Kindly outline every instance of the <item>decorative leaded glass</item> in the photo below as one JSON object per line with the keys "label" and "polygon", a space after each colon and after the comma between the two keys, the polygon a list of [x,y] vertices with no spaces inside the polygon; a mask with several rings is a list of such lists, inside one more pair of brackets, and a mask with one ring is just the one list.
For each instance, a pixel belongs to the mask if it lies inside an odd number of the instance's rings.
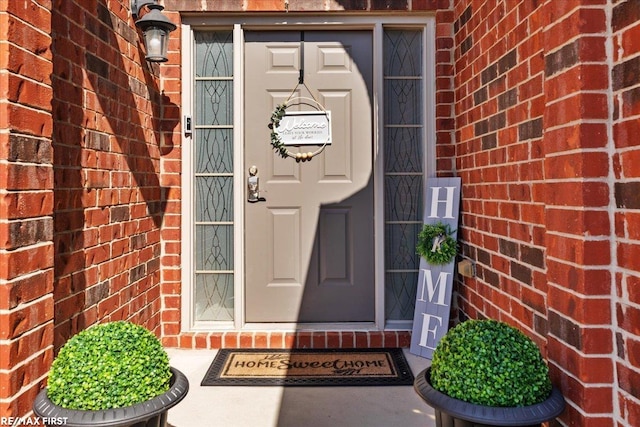
{"label": "decorative leaded glass", "polygon": [[421,81],[413,80],[387,79],[385,82],[385,104],[386,104],[384,121],[388,125],[417,125],[421,124],[423,115],[421,97],[416,96],[421,93]]}
{"label": "decorative leaded glass", "polygon": [[388,222],[412,222],[416,221],[416,216],[420,215],[422,211],[423,199],[422,195],[423,187],[423,180],[422,176],[416,175],[404,175],[387,175],[385,178],[385,217]]}
{"label": "decorative leaded glass", "polygon": [[215,80],[210,81],[196,81],[197,104],[196,109],[196,123],[200,125],[231,125],[233,118],[233,82],[228,80],[223,81]]}
{"label": "decorative leaded glass", "polygon": [[423,206],[424,159],[423,150],[424,121],[423,98],[423,55],[422,30],[385,30],[384,41],[384,135],[383,148],[384,152],[385,244],[385,314],[387,320],[411,320],[413,317],[419,268],[419,257],[416,252],[417,236],[422,226]]}
{"label": "decorative leaded glass", "polygon": [[195,70],[196,77],[233,77],[233,56],[232,31],[216,31],[214,32],[195,32],[196,49]]}
{"label": "decorative leaded glass", "polygon": [[[386,286],[385,286],[386,316],[388,320],[410,320],[413,318],[418,278],[418,271],[409,271],[405,272],[387,273],[385,280]],[[412,305],[408,301],[415,301]]]}
{"label": "decorative leaded glass", "polygon": [[195,173],[233,173],[233,133],[232,129],[199,129],[195,139],[195,156],[196,160],[195,169]]}
{"label": "decorative leaded glass", "polygon": [[233,184],[233,176],[210,176],[204,177],[199,175],[196,179],[196,213],[195,217],[197,222],[229,222],[233,221],[233,194],[232,190]]}
{"label": "decorative leaded glass", "polygon": [[196,321],[233,321],[234,303],[234,234],[233,137],[233,44],[231,31],[195,32],[194,145],[193,153],[194,175],[194,190],[195,245],[194,250],[195,268],[194,315]]}
{"label": "decorative leaded glass", "polygon": [[392,173],[408,172],[421,174],[423,169],[422,161],[423,157],[422,129],[417,127],[387,127],[384,134],[385,141],[393,141],[393,144],[385,144],[384,149],[385,171]]}
{"label": "decorative leaded glass", "polygon": [[234,297],[234,283],[233,274],[219,273],[202,273],[196,275],[195,298],[195,315],[198,320],[215,321],[229,321],[233,320]]}
{"label": "decorative leaded glass", "polygon": [[385,30],[384,43],[384,53],[385,57],[384,66],[384,76],[411,76],[418,77],[422,76],[423,65],[422,62],[422,30]]}
{"label": "decorative leaded glass", "polygon": [[233,267],[233,225],[196,225],[196,269],[208,271],[230,271]]}
{"label": "decorative leaded glass", "polygon": [[417,235],[421,229],[421,224],[411,223],[396,223],[392,224],[388,224],[385,231],[386,248],[385,259],[385,265],[388,271],[417,271],[419,267],[419,257],[416,256],[416,245]]}

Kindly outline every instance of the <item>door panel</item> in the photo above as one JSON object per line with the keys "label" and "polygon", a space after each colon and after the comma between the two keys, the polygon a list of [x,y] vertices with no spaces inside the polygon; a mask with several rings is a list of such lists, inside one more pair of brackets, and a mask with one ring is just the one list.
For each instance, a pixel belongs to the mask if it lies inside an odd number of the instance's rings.
{"label": "door panel", "polygon": [[273,284],[277,283],[284,284],[298,284],[302,282],[301,272],[299,267],[301,263],[300,258],[299,244],[301,235],[300,224],[300,209],[273,208],[268,210],[271,221],[270,227],[267,229],[273,234],[266,240],[273,243],[273,247],[266,253],[272,262],[268,263],[273,267],[273,272],[268,277],[269,283]]}
{"label": "door panel", "polygon": [[352,237],[350,209],[340,208],[335,209],[323,209],[321,215],[319,229],[319,235],[320,239],[319,246],[320,268],[320,286],[324,286],[332,284],[337,285],[349,285],[352,281],[352,274],[353,254],[351,250],[351,239]]}
{"label": "door panel", "polygon": [[[372,38],[370,32],[360,31],[329,32],[305,31],[304,54],[300,47],[300,32],[246,32],[245,52],[245,167],[258,166],[262,202],[245,205],[245,304],[246,322],[341,322],[374,320],[374,268],[372,113]],[[295,96],[314,97],[331,112],[332,144],[311,161],[297,163],[294,159],[281,159],[269,145],[269,130],[266,125],[273,110],[287,99],[298,80],[299,58],[304,58],[305,86],[299,86]],[[289,109],[310,110],[309,105],[296,105]],[[303,147],[301,151],[314,151],[316,147]]]}
{"label": "door panel", "polygon": [[[351,181],[352,177],[352,158],[351,153],[352,147],[348,144],[334,144],[331,150],[325,150],[324,155],[319,159],[322,163],[322,169],[323,174],[319,177],[321,181],[340,180]],[[321,94],[321,101],[327,110],[331,111],[332,117],[337,116],[343,120],[343,125],[339,128],[334,126],[332,130],[332,139],[339,141],[345,141],[350,139],[351,120],[350,111],[353,101],[350,91],[335,91]]]}

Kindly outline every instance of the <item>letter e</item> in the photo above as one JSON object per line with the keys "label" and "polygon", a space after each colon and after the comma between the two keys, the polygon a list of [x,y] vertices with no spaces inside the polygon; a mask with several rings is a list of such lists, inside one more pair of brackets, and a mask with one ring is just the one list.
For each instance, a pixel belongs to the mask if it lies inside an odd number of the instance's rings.
{"label": "letter e", "polygon": [[[422,331],[419,345],[423,347],[431,349],[435,349],[437,343],[434,343],[432,347],[426,344],[429,339],[429,334],[433,334],[433,340],[435,340],[437,328],[442,326],[442,320],[440,317],[431,315],[423,312],[423,320]],[[438,325],[436,325],[432,328],[430,328],[432,318],[438,322]]]}

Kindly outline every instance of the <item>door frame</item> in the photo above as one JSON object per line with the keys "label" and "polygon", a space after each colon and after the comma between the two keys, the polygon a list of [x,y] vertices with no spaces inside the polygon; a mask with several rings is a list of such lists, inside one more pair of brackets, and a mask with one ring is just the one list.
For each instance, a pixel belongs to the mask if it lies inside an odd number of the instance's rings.
{"label": "door frame", "polygon": [[[194,317],[193,264],[194,227],[189,226],[194,220],[192,211],[194,186],[191,180],[193,165],[191,153],[192,133],[182,132],[182,159],[181,296],[181,332],[214,331],[245,331],[266,330],[289,331],[303,328],[309,330],[345,330],[354,331],[411,330],[411,321],[387,322],[385,318],[384,217],[384,167],[381,140],[383,133],[383,36],[385,28],[422,29],[425,54],[423,62],[424,136],[424,179],[434,175],[436,168],[435,94],[436,90],[435,59],[435,15],[431,13],[410,13],[412,14],[387,16],[383,15],[350,16],[344,15],[298,15],[292,14],[273,16],[246,14],[240,15],[183,16],[181,28],[182,76],[182,118],[193,117],[194,78],[191,62],[194,56],[194,30],[232,30],[234,43],[233,57],[234,65],[234,118],[234,225],[234,321],[196,321]],[[373,145],[375,260],[375,322],[323,323],[316,324],[300,323],[246,323],[244,302],[245,240],[244,233],[245,197],[244,133],[243,129],[244,117],[243,105],[244,95],[244,30],[332,30],[331,26],[341,30],[367,30],[372,32],[373,44]]]}

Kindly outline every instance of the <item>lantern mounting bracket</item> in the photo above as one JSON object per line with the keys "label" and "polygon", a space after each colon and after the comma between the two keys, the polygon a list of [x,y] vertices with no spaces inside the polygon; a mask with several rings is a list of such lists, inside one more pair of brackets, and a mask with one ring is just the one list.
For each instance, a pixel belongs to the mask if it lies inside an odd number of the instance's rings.
{"label": "lantern mounting bracket", "polygon": [[139,18],[142,8],[150,4],[154,4],[157,2],[154,0],[131,0],[131,9],[134,20],[136,20]]}

